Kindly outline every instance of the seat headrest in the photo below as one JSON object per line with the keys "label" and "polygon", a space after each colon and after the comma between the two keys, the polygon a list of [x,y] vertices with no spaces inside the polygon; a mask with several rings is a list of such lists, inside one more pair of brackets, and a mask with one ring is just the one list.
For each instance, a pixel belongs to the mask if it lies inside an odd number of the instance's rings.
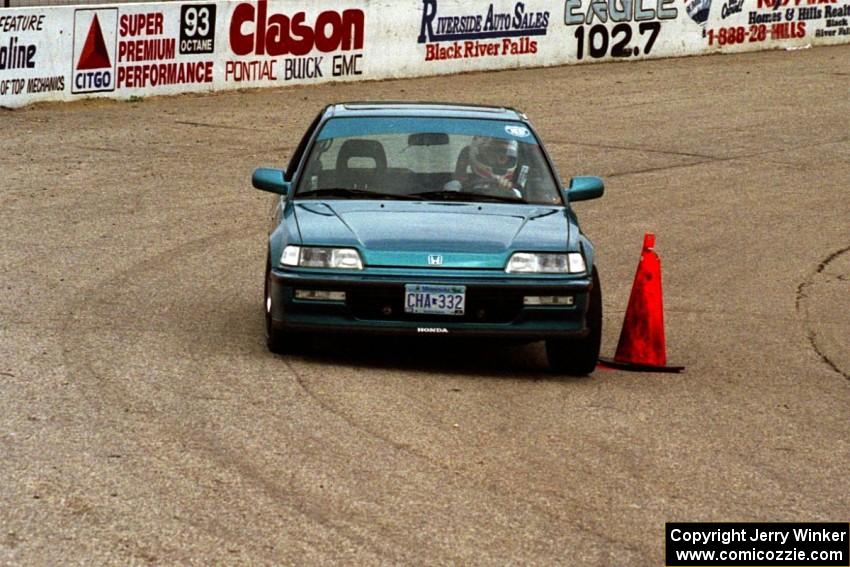
{"label": "seat headrest", "polygon": [[349,169],[349,159],[356,157],[362,157],[374,159],[376,170],[385,170],[387,167],[387,160],[384,148],[380,142],[374,140],[356,139],[351,139],[344,142],[339,151],[337,159],[337,170],[345,170]]}

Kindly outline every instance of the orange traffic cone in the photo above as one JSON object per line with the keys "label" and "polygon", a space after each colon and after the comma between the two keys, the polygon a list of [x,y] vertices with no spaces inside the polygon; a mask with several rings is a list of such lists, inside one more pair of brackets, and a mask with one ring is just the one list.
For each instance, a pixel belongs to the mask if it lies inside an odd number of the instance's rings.
{"label": "orange traffic cone", "polygon": [[646,232],[640,260],[636,273],[614,360],[600,359],[602,363],[612,367],[627,370],[665,372],[680,372],[684,367],[666,366],[666,348],[664,328],[661,271],[660,259],[654,250],[655,236]]}

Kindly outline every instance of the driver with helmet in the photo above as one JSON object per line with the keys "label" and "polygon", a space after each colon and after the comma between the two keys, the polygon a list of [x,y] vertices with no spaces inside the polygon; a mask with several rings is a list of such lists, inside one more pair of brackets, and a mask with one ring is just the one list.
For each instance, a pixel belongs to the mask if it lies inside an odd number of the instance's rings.
{"label": "driver with helmet", "polygon": [[503,191],[512,192],[516,196],[521,198],[521,193],[515,186],[515,177],[518,160],[518,142],[514,140],[480,136],[476,136],[470,145],[462,151],[459,157],[455,177],[455,182],[449,182],[456,190],[465,189],[498,189]]}

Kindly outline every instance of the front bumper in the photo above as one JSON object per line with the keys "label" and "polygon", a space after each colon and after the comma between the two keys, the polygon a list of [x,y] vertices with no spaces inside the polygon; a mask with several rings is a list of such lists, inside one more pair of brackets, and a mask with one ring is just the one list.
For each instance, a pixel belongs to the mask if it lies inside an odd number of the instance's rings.
{"label": "front bumper", "polygon": [[[587,336],[585,317],[592,281],[589,277],[512,277],[507,274],[467,274],[457,270],[439,270],[411,272],[386,269],[343,274],[311,271],[274,269],[271,274],[270,291],[272,300],[271,321],[276,329],[291,331],[322,331],[449,336],[499,337],[532,340],[561,337],[573,338]],[[404,313],[403,305],[405,284],[463,285],[467,288],[466,312],[464,316],[416,315]],[[338,302],[295,299],[295,289],[345,291],[347,300]],[[575,299],[570,306],[523,306],[523,296],[570,295]]]}

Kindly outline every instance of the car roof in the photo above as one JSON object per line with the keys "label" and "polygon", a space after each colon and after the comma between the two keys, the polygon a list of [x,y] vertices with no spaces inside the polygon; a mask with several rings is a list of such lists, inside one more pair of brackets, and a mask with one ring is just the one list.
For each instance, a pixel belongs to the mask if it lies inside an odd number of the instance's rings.
{"label": "car roof", "polygon": [[433,102],[382,101],[366,102],[347,102],[330,105],[326,110],[326,119],[335,116],[346,116],[351,117],[358,116],[399,116],[444,117],[512,120],[527,121],[526,115],[518,110],[509,107]]}

